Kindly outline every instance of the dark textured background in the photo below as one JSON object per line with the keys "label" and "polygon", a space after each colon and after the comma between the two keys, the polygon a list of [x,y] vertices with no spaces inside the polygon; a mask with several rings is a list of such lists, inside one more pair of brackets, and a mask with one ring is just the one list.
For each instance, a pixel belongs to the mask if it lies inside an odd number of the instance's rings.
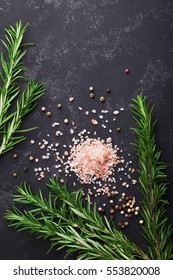
{"label": "dark textured background", "polygon": [[[11,152],[0,158],[0,259],[63,259],[64,253],[53,251],[47,255],[49,245],[48,241],[39,240],[27,233],[22,232],[17,233],[15,229],[9,229],[3,217],[6,210],[11,208],[11,195],[15,192],[17,184],[24,180],[28,180],[36,191],[40,186],[45,191],[45,184],[48,180],[48,174],[41,183],[36,179],[33,170],[36,164],[28,161],[28,155],[32,154],[38,158],[40,152],[37,145],[32,145],[28,142],[33,139],[37,142],[46,137],[47,132],[53,137],[52,122],[67,117],[75,120],[78,126],[78,131],[87,126],[87,119],[79,115],[78,106],[88,109],[92,106],[98,109],[102,106],[97,100],[91,101],[88,97],[88,87],[92,84],[101,96],[106,86],[112,88],[112,92],[103,107],[111,111],[124,106],[125,110],[119,117],[119,125],[123,129],[120,137],[114,141],[121,144],[126,153],[130,152],[136,165],[137,161],[133,150],[129,143],[135,138],[129,128],[134,125],[129,106],[131,98],[142,92],[149,97],[149,101],[156,104],[154,118],[159,120],[156,128],[156,132],[158,148],[162,151],[162,158],[168,165],[167,173],[170,183],[167,195],[170,203],[168,210],[169,220],[173,225],[173,169],[172,165],[173,147],[172,143],[173,133],[172,121],[173,113],[172,109],[173,73],[172,69],[173,63],[173,1],[117,0],[25,0],[4,0],[0,0],[0,37],[4,36],[3,29],[21,19],[24,23],[28,22],[30,26],[25,37],[25,41],[36,42],[37,46],[30,49],[24,61],[28,68],[27,75],[43,83],[47,90],[46,95],[40,100],[37,108],[26,118],[24,127],[40,125],[38,129],[28,135],[26,141],[20,144]],[[141,231],[136,219],[134,218],[126,232],[130,239],[135,242],[143,248],[145,244]],[[52,119],[47,119],[40,110],[41,106],[45,106],[53,112]],[[141,197],[136,186],[130,190],[140,201]],[[72,95],[76,98],[74,105],[69,105],[68,98]],[[65,107],[60,113],[56,107],[59,102],[63,103]],[[18,158],[15,162],[12,156],[15,151],[19,154]],[[16,179],[11,176],[13,171],[17,171],[19,175]],[[130,75],[123,74],[125,67],[130,69]],[[27,174],[22,170],[25,165],[30,166]],[[63,141],[69,143],[69,136],[63,135]],[[51,167],[54,163],[52,157],[47,164]],[[100,132],[101,137],[107,137],[106,133]]]}

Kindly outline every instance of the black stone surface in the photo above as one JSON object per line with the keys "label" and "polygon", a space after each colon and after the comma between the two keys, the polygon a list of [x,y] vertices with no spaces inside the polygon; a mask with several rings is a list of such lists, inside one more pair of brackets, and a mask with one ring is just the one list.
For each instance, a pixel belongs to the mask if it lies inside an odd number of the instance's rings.
{"label": "black stone surface", "polygon": [[[173,20],[172,16],[173,10],[173,1],[117,0],[25,0],[0,0],[0,38],[4,36],[3,29],[19,20],[30,25],[25,37],[25,41],[36,42],[37,46],[30,48],[23,62],[28,66],[27,76],[43,83],[47,90],[45,96],[41,98],[37,107],[25,120],[24,127],[31,126],[40,126],[37,130],[27,134],[27,140],[18,145],[13,151],[0,157],[0,259],[64,259],[64,252],[53,251],[48,254],[49,242],[44,240],[39,240],[27,232],[18,232],[14,229],[8,228],[8,224],[3,217],[6,210],[12,208],[11,195],[16,193],[16,185],[26,179],[30,184],[35,192],[39,187],[47,194],[46,184],[49,178],[54,172],[53,167],[55,163],[53,156],[47,163],[40,159],[38,163],[29,162],[27,157],[31,154],[39,158],[43,155],[38,147],[38,142],[45,138],[52,142],[56,142],[55,131],[52,127],[52,122],[59,120],[61,124],[66,117],[76,122],[78,132],[85,128],[90,129],[89,122],[83,111],[95,108],[99,111],[103,107],[111,112],[123,106],[126,110],[119,115],[117,123],[109,123],[113,131],[112,136],[114,140],[123,150],[124,156],[130,153],[135,167],[137,167],[137,159],[130,143],[136,138],[130,129],[134,124],[129,106],[131,99],[141,92],[148,96],[149,101],[156,104],[153,116],[157,120],[156,133],[158,147],[162,152],[162,160],[166,162],[168,166],[167,172],[170,184],[167,196],[170,204],[168,208],[169,221],[173,224],[173,168],[172,164],[173,148],[172,140],[173,136],[172,118],[173,114],[172,106],[173,96]],[[145,249],[145,242],[138,222],[139,218],[134,218],[125,232],[129,238]],[[44,165],[50,167],[51,172],[46,174],[44,180],[38,182],[33,168]],[[105,95],[105,87],[109,87],[113,90],[106,99],[105,104],[100,104],[99,95]],[[64,132],[61,142],[70,144],[71,137],[63,124],[61,128]],[[141,197],[137,186],[130,186],[128,191],[136,196],[138,205]],[[96,98],[92,101],[88,95],[88,89],[92,84],[95,88]],[[44,106],[53,113],[52,118],[48,119],[39,109]],[[110,134],[99,127],[98,135],[105,139]],[[119,136],[114,132],[117,125],[123,130]],[[58,112],[57,107],[58,102],[63,103],[63,109]],[[69,103],[68,99],[71,95],[75,97],[74,103]],[[12,175],[13,170],[18,172],[18,177],[14,179]],[[26,164],[30,170],[26,173],[22,170]],[[14,161],[13,156],[14,151],[18,154],[18,158]],[[126,68],[130,69],[129,76],[123,72]],[[35,145],[30,144],[31,139],[35,139]],[[78,109],[79,105],[83,108],[82,113]],[[72,254],[69,258],[76,258]],[[73,190],[70,186],[71,178],[68,187]],[[121,192],[121,187],[117,186]]]}

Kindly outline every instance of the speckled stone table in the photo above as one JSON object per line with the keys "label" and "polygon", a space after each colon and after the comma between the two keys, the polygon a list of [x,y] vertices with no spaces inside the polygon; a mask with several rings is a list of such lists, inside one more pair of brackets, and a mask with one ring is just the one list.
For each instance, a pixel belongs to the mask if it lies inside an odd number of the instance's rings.
{"label": "speckled stone table", "polygon": [[[25,41],[35,42],[36,46],[29,49],[24,61],[25,65],[28,67],[27,76],[43,83],[47,90],[45,96],[41,98],[37,107],[25,120],[24,127],[33,126],[40,126],[37,130],[27,134],[27,140],[21,143],[12,151],[0,158],[1,173],[0,171],[0,259],[64,259],[64,251],[51,251],[48,255],[49,241],[38,239],[26,232],[18,232],[14,229],[8,228],[8,224],[3,217],[6,210],[12,207],[12,194],[16,194],[16,186],[23,180],[30,182],[33,190],[42,189],[45,194],[47,193],[46,184],[49,178],[55,171],[51,169],[55,162],[52,156],[46,165],[50,167],[51,172],[46,174],[44,180],[38,181],[33,168],[39,165],[28,161],[28,156],[32,154],[35,158],[40,158],[40,150],[37,144],[31,145],[29,140],[34,139],[36,143],[46,138],[48,133],[54,141],[52,122],[61,121],[67,116],[78,124],[78,131],[88,126],[88,121],[84,116],[79,114],[78,106],[82,106],[86,110],[94,108],[100,110],[102,105],[96,100],[91,100],[88,96],[88,88],[92,85],[99,97],[108,86],[112,89],[103,106],[110,111],[123,107],[125,111],[120,115],[118,124],[122,130],[120,137],[112,136],[116,144],[122,145],[126,154],[130,153],[135,167],[137,167],[137,159],[130,144],[136,137],[130,129],[134,124],[129,106],[131,99],[141,92],[148,96],[149,101],[156,104],[153,117],[158,120],[156,131],[158,149],[162,150],[162,160],[168,164],[167,173],[170,184],[167,196],[170,203],[168,210],[169,221],[173,224],[173,162],[172,158],[173,152],[173,129],[172,124],[173,112],[172,108],[173,96],[173,20],[172,16],[173,10],[173,1],[117,0],[24,0],[0,0],[0,38],[4,36],[3,29],[19,20],[25,23],[29,23],[29,27],[25,37]],[[144,249],[146,245],[137,219],[133,219],[125,232],[129,238]],[[136,196],[138,202],[142,199],[137,185],[131,188],[131,192]],[[42,105],[52,112],[52,118],[47,118],[41,111]],[[69,144],[71,137],[64,132],[63,142]],[[100,130],[98,135],[103,138],[107,137],[107,132]],[[68,101],[70,96],[75,96],[75,102],[73,106]],[[57,103],[62,103],[64,107],[61,111],[57,110]],[[123,72],[126,68],[130,69],[129,76]],[[18,172],[17,178],[13,178],[12,171]],[[28,165],[28,173],[23,171],[24,165]],[[19,157],[14,161],[13,156],[14,151]],[[69,189],[73,189],[69,179]],[[72,254],[69,258],[76,258]],[[40,159],[40,164],[44,164]]]}

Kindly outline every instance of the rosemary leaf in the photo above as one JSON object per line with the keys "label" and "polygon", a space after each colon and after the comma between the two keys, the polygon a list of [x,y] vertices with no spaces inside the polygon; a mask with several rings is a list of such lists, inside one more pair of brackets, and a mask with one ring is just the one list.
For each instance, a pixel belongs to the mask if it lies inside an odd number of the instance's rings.
{"label": "rosemary leaf", "polygon": [[141,191],[144,197],[143,202],[142,213],[145,223],[143,228],[145,237],[149,243],[148,254],[151,259],[171,259],[173,255],[172,254],[173,243],[171,238],[172,232],[172,228],[168,224],[168,219],[166,215],[166,209],[165,207],[168,202],[164,197],[168,186],[167,177],[165,173],[166,165],[160,161],[160,157],[161,153],[156,150],[156,142],[154,132],[155,123],[152,122],[152,114],[154,106],[150,107],[147,101],[147,97],[142,95],[138,95],[136,99],[133,99],[133,104],[131,105],[134,118],[137,124],[137,128],[133,129],[137,135],[138,139],[135,144],[136,151],[138,156],[139,164],[139,179],[141,187]]}
{"label": "rosemary leaf", "polygon": [[[25,91],[24,90],[17,102],[17,107],[15,112],[9,114],[9,110],[11,107],[14,100],[18,97],[20,93],[20,89],[18,83],[19,79],[25,79],[27,78],[20,73],[26,69],[22,63],[22,59],[26,53],[26,50],[23,50],[24,43],[22,45],[23,38],[25,33],[27,29],[27,25],[24,26],[20,21],[16,23],[15,27],[11,26],[9,29],[5,29],[5,41],[1,40],[7,51],[8,55],[7,60],[2,52],[0,54],[2,69],[0,73],[0,77],[2,84],[0,91],[0,132],[2,136],[0,147],[0,155],[4,154],[10,150],[18,143],[24,140],[26,138],[23,136],[16,136],[16,133],[21,132],[26,132],[31,130],[31,128],[27,129],[20,130],[22,123],[23,119],[27,113],[33,110],[36,105],[35,101],[44,94],[45,89],[42,85],[37,83],[33,80],[30,80]],[[28,45],[29,43],[24,44]]]}

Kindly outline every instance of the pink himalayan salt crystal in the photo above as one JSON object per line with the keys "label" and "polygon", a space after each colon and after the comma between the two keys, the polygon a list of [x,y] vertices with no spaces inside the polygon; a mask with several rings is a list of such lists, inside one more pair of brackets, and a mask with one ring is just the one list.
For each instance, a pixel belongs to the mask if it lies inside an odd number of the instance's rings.
{"label": "pink himalayan salt crystal", "polygon": [[79,179],[81,184],[90,184],[97,179],[101,179],[103,181],[110,181],[110,176],[113,175],[114,168],[117,164],[121,162],[121,161],[117,155],[118,148],[112,146],[112,143],[106,143],[99,139],[92,139],[88,138],[80,142],[72,147],[68,161],[71,170],[76,174]]}

